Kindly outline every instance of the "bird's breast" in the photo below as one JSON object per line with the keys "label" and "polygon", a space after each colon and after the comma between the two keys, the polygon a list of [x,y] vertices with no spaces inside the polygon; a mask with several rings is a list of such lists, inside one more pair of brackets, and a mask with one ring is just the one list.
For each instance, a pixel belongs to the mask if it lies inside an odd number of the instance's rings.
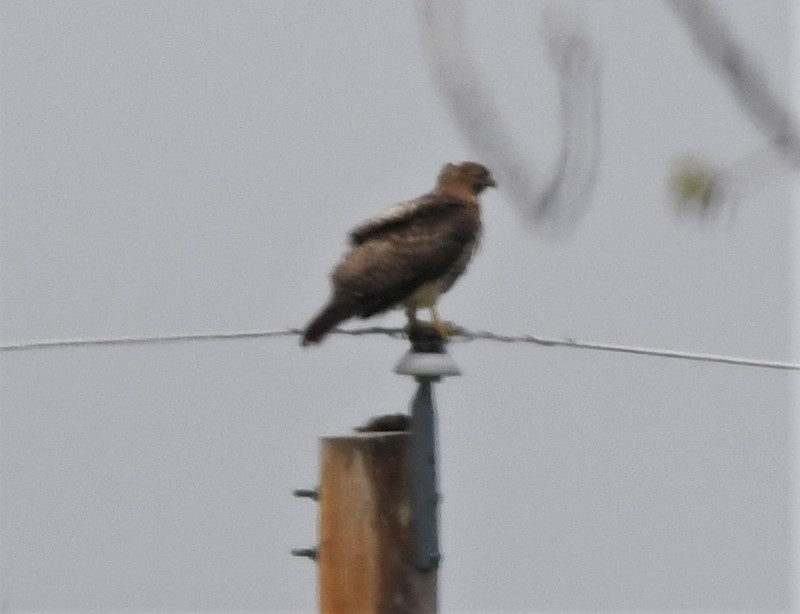
{"label": "bird's breast", "polygon": [[402,301],[403,306],[413,308],[429,308],[435,305],[439,297],[444,290],[443,280],[440,279],[424,283],[419,287],[410,295]]}

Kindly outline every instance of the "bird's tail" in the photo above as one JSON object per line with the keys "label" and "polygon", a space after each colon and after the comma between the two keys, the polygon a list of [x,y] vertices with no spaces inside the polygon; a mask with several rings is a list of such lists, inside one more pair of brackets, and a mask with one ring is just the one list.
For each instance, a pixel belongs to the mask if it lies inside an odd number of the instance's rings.
{"label": "bird's tail", "polygon": [[319,343],[333,328],[341,322],[355,315],[354,307],[351,301],[344,300],[340,297],[334,296],[322,310],[311,321],[305,328],[301,341],[301,345],[306,346]]}

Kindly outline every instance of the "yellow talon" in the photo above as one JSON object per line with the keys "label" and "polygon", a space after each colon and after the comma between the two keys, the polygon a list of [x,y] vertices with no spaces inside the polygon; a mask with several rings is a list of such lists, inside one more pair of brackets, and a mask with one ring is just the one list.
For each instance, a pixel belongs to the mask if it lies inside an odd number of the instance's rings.
{"label": "yellow talon", "polygon": [[431,325],[437,334],[444,340],[446,340],[453,336],[457,333],[458,329],[453,323],[444,321],[440,321],[438,322],[433,322]]}
{"label": "yellow talon", "polygon": [[453,323],[442,320],[435,308],[431,308],[432,319],[431,326],[436,333],[444,340],[446,340],[455,335],[458,329]]}

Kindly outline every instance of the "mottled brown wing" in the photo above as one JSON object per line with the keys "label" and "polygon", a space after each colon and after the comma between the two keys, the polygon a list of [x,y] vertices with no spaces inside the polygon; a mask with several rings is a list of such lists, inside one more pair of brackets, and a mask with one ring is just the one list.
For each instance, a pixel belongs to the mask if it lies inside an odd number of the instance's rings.
{"label": "mottled brown wing", "polygon": [[423,207],[416,207],[413,213],[374,228],[368,233],[362,235],[334,272],[333,279],[336,296],[355,301],[357,316],[366,317],[390,308],[407,297],[424,283],[442,278],[462,257],[465,250],[472,250],[481,228],[477,210],[457,200],[431,200]]}
{"label": "mottled brown wing", "polygon": [[441,197],[432,193],[428,193],[416,199],[396,204],[352,229],[349,234],[350,244],[354,246],[360,245],[372,237],[389,230],[397,229],[412,220],[420,212],[428,207],[435,207],[443,202]]}

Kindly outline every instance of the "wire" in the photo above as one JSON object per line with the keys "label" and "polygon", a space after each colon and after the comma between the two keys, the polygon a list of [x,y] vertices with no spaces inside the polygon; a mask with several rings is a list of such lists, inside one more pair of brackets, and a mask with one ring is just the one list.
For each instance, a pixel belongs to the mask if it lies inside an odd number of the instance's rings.
{"label": "wire", "polygon": [[500,335],[486,331],[477,331],[465,335],[465,341],[478,340],[490,340],[511,343],[531,343],[539,345],[554,347],[567,347],[581,349],[633,354],[705,362],[710,362],[752,367],[783,370],[800,371],[800,364],[785,362],[743,358],[721,355],[668,350],[664,349],[648,348],[615,344],[584,342],[573,339],[551,339],[526,335],[516,336]]}
{"label": "wire", "polygon": [[[485,331],[459,328],[451,340],[457,342],[490,341],[505,343],[515,343],[532,344],[547,347],[559,347],[620,353],[724,364],[777,370],[800,371],[800,364],[787,362],[742,358],[730,356],[603,343],[588,342],[567,338],[551,338],[532,335],[508,335]],[[100,339],[71,339],[16,343],[0,345],[0,352],[12,352],[71,347],[164,344],[195,341],[250,339],[300,336],[303,330],[294,328],[258,331],[137,337],[123,337]],[[405,331],[401,328],[371,327],[336,329],[331,334],[352,336],[383,335],[395,338],[405,338]]]}
{"label": "wire", "polygon": [[90,346],[136,345],[151,344],[166,344],[191,341],[203,341],[277,337],[298,335],[302,332],[298,329],[277,330],[227,333],[192,334],[136,337],[123,337],[100,339],[74,339],[54,340],[8,344],[0,346],[0,351],[19,351],[65,347]]}

